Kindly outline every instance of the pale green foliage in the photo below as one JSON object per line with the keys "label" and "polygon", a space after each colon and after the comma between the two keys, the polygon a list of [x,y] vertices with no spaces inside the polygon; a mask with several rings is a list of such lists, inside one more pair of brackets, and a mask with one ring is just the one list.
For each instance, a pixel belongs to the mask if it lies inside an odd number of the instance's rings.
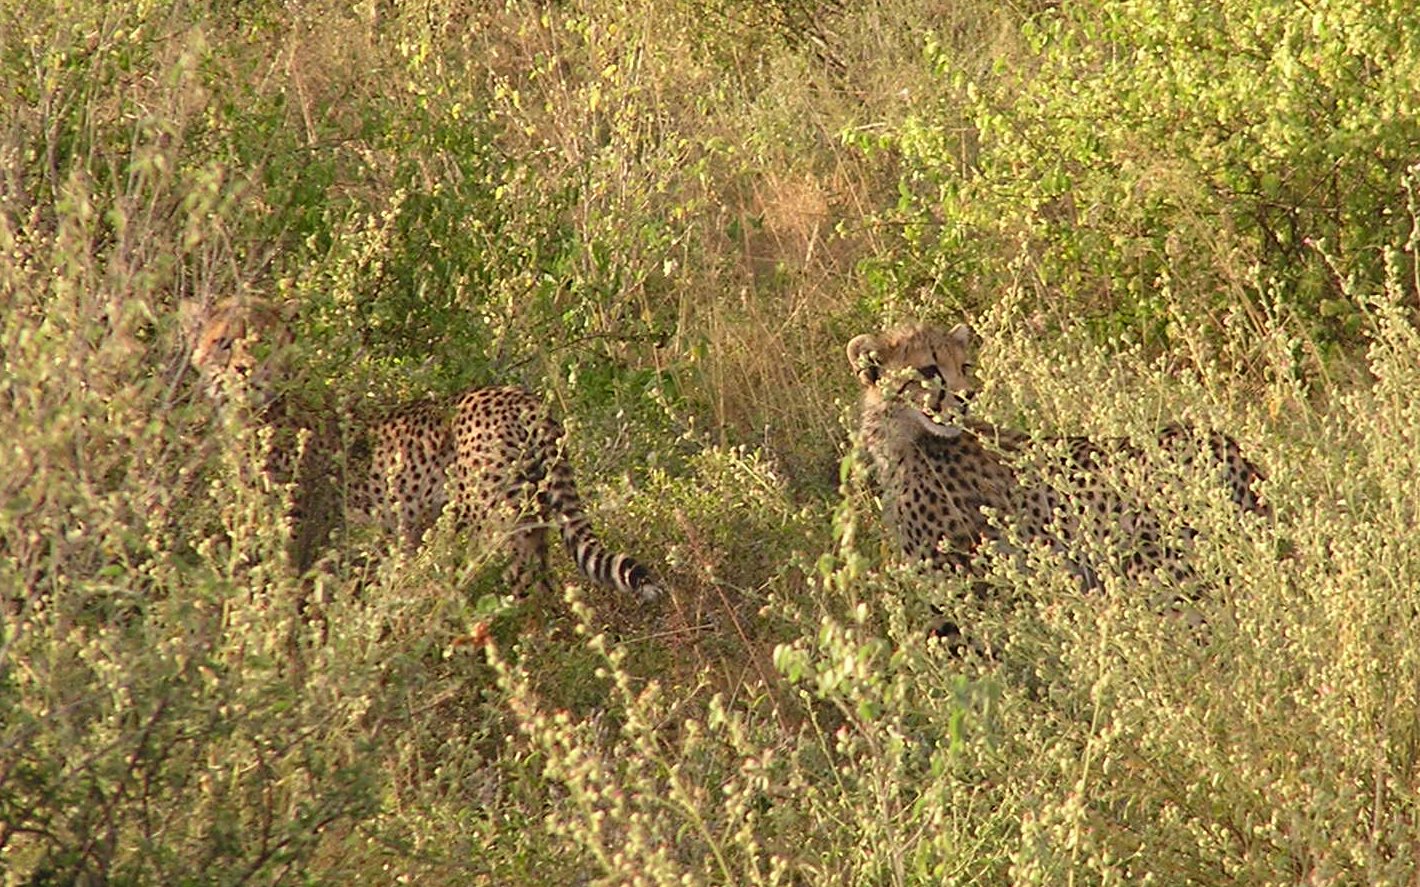
{"label": "pale green foliage", "polygon": [[[1414,171],[1415,14],[1402,3],[1122,3],[838,2],[306,3],[9,3],[0,13],[0,785],[0,869],[11,882],[677,883],[1412,883],[1416,877],[1420,428]],[[481,382],[523,382],[547,393],[566,422],[581,492],[600,535],[654,568],[672,593],[655,608],[575,585],[554,600],[504,601],[497,549],[442,525],[419,552],[399,552],[362,526],[333,538],[305,577],[289,562],[288,494],[259,471],[271,435],[218,417],[191,377],[178,304],[250,295],[284,304],[298,333],[286,394],[350,412]],[[1159,424],[1177,419],[1230,431],[1265,472],[1275,523],[1239,518],[1205,478],[1180,470],[1158,485],[1160,514],[1201,530],[1191,588],[1139,587],[1116,576],[1086,595],[1047,552],[983,561],[981,585],[896,564],[851,431],[846,340],[909,315],[955,324],[966,305],[983,336],[981,414],[1032,434],[1122,437],[1147,451]],[[993,655],[954,655],[926,634],[944,616]],[[1126,461],[1101,472],[1124,489],[1146,482]],[[1197,593],[1186,619],[1162,613],[1175,592]]]}
{"label": "pale green foliage", "polygon": [[913,253],[932,268],[934,287],[966,288],[984,303],[1003,280],[1002,253],[1021,257],[1016,274],[1045,306],[1091,313],[1106,329],[1172,335],[1180,309],[1191,323],[1243,323],[1260,335],[1270,310],[1312,325],[1328,339],[1354,335],[1363,323],[1325,259],[1374,288],[1382,285],[1382,250],[1405,235],[1402,179],[1420,141],[1413,106],[1420,16],[1405,2],[1300,5],[1281,0],[1146,1],[1062,5],[1025,23],[1021,31],[1030,53],[1022,65],[977,73],[949,51],[934,52],[945,89],[940,108],[907,121],[898,140],[917,191],[905,202]]}

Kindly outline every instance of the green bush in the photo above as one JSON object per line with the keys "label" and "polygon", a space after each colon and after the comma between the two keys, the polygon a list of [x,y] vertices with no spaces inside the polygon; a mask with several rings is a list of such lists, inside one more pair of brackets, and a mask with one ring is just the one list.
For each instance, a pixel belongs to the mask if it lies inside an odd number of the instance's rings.
{"label": "green bush", "polygon": [[[1408,883],[1413,880],[1416,731],[1416,375],[1413,75],[1416,17],[1396,4],[1169,4],[712,3],[248,3],[135,1],[0,9],[0,775],[0,866],[9,882],[831,883]],[[1191,485],[1170,504],[1200,529],[1201,632],[1159,616],[1145,591],[1116,582],[1085,595],[1050,561],[990,564],[989,594],[894,562],[873,489],[851,449],[847,339],[910,314],[954,324],[966,312],[983,333],[981,414],[1030,433],[1123,436],[1147,446],[1159,423],[1179,418],[1230,431],[1264,470],[1276,525],[1252,526]],[[284,302],[298,332],[290,383],[309,399],[362,409],[482,383],[524,383],[549,394],[568,429],[580,488],[600,535],[646,561],[672,590],[655,608],[571,584],[557,600],[503,601],[498,552],[444,527],[418,553],[391,552],[376,533],[351,532],[298,576],[288,556],[287,491],[263,482],[261,429],[221,422],[192,379],[178,304],[233,296]],[[991,645],[996,657],[954,656],[926,636],[937,609]]]}
{"label": "green bush", "polygon": [[1403,4],[1333,4],[1319,9],[1263,0],[1061,4],[1024,22],[1020,33],[1030,52],[1021,64],[980,74],[948,49],[930,45],[947,95],[938,111],[906,121],[896,139],[908,167],[903,183],[912,254],[920,256],[933,291],[986,303],[1011,274],[1030,285],[1033,308],[1097,317],[1107,330],[1127,329],[1147,335],[1167,334],[1178,322],[1243,323],[1260,333],[1276,312],[1329,340],[1358,333],[1363,315],[1338,284],[1353,277],[1374,288],[1382,282],[1384,248],[1402,237],[1408,223],[1401,181],[1420,141],[1412,106],[1419,18]]}
{"label": "green bush", "polygon": [[[603,635],[588,633],[613,687],[602,710],[585,718],[558,711],[527,688],[528,675],[494,658],[520,731],[544,757],[543,774],[565,788],[566,803],[550,816],[558,832],[582,845],[606,881],[681,881],[926,883],[1010,880],[1031,883],[1292,883],[1300,871],[1330,880],[1403,884],[1414,875],[1409,818],[1415,799],[1415,658],[1408,649],[1417,580],[1409,494],[1419,470],[1403,427],[1414,427],[1406,391],[1414,382],[1415,331],[1396,287],[1364,297],[1377,387],[1348,394],[1345,424],[1291,403],[1314,447],[1297,447],[1295,432],[1266,432],[1266,396],[1250,404],[1219,402],[1221,378],[1178,379],[1165,367],[1084,344],[1082,327],[1068,341],[1036,339],[1012,348],[1008,370],[1022,387],[997,389],[996,409],[1013,414],[1017,396],[1038,396],[1045,423],[1148,438],[1159,411],[1176,402],[1196,420],[1233,428],[1272,474],[1265,491],[1278,513],[1277,525],[1241,527],[1226,501],[1185,506],[1204,535],[1197,562],[1210,587],[1199,607],[1207,626],[1201,631],[1159,614],[1139,588],[1108,582],[1104,592],[1083,593],[1052,562],[995,564],[990,581],[1011,594],[983,601],[958,580],[875,566],[859,521],[876,521],[857,470],[848,472],[835,552],[822,556],[807,587],[769,604],[791,631],[772,656],[791,692],[714,698],[703,717],[676,715],[678,690],[669,682],[644,683]],[[997,659],[957,658],[926,638],[929,603],[997,643]],[[1293,398],[1280,380],[1268,396]]]}

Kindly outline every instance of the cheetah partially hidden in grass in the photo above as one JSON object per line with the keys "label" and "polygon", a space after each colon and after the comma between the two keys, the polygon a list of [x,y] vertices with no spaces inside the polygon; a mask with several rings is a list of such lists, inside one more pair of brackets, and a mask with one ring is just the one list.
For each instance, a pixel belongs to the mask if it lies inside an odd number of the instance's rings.
{"label": "cheetah partially hidden in grass", "polygon": [[447,508],[458,525],[483,534],[506,536],[511,560],[505,574],[508,586],[519,596],[548,583],[548,529],[556,528],[579,571],[593,582],[653,601],[662,591],[646,568],[628,555],[610,552],[594,534],[583,509],[565,453],[563,431],[540,397],[516,387],[475,387],[449,398],[420,402],[392,409],[377,419],[340,428],[330,415],[294,404],[277,389],[294,336],[277,311],[259,304],[228,301],[206,311],[194,309],[191,361],[224,413],[244,409],[248,420],[272,435],[262,472],[273,482],[293,485],[293,559],[305,570],[333,528],[349,520],[373,522],[395,534],[408,546],[416,546]]}
{"label": "cheetah partially hidden in grass", "polygon": [[[928,325],[907,324],[882,333],[859,335],[847,345],[847,356],[862,386],[861,441],[872,461],[883,495],[885,517],[906,559],[976,575],[982,569],[976,554],[984,543],[1007,555],[1018,551],[987,514],[994,511],[1022,544],[1044,544],[1057,553],[1085,588],[1097,586],[1105,570],[1136,578],[1159,571],[1180,583],[1190,578],[1189,553],[1194,534],[1189,528],[1170,530],[1143,501],[1101,481],[1098,469],[1111,460],[1141,460],[1147,478],[1151,458],[1123,441],[1094,442],[1085,438],[1034,442],[1026,435],[969,418],[967,409],[978,387],[972,373],[973,332],[963,324],[948,331]],[[1209,462],[1240,511],[1267,514],[1255,487],[1263,475],[1242,454],[1235,440],[1219,432],[1199,433],[1184,425],[1169,425],[1158,436],[1159,451],[1187,464],[1200,456]],[[1062,483],[1049,483],[1021,466],[1047,463]]]}

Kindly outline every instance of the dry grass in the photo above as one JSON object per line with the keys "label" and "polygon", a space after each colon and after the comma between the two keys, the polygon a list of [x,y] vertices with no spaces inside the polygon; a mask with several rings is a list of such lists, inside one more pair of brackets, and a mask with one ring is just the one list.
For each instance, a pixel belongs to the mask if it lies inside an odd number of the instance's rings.
{"label": "dry grass", "polygon": [[[965,86],[1027,85],[1038,72],[1020,23],[1054,4],[661,2],[134,3],[0,11],[0,706],[0,859],[12,880],[168,882],[175,879],[539,883],[1283,883],[1413,883],[1417,609],[1414,237],[1391,244],[1387,275],[1331,278],[1358,330],[1341,351],[1277,282],[1259,278],[1246,227],[1220,222],[1186,159],[1150,155],[1152,191],[1180,201],[1175,239],[1155,245],[1186,268],[1142,293],[1136,281],[1060,272],[1058,233],[1083,268],[1094,239],[1153,249],[1109,213],[989,178]],[[1125,585],[1084,596],[1050,564],[1000,565],[989,581],[1012,593],[983,601],[957,581],[894,565],[844,420],[855,388],[841,349],[852,335],[913,315],[954,323],[969,308],[985,334],[983,412],[1031,432],[1148,438],[1162,419],[1226,427],[1267,471],[1277,526],[1245,533],[1200,502],[1208,634],[1183,637]],[[595,589],[516,606],[502,599],[498,566],[453,533],[411,557],[367,557],[383,543],[359,534],[334,542],[319,570],[298,578],[284,561],[283,492],[242,482],[261,436],[224,437],[190,378],[177,304],[240,294],[290,302],[298,320],[301,395],[342,403],[396,400],[475,382],[523,381],[548,392],[568,421],[583,495],[608,539],[645,555],[670,580],[671,599],[649,611]],[[997,661],[950,657],[923,636],[934,605],[1004,641]],[[999,218],[982,219],[1007,184],[1025,197]],[[1128,332],[1153,324],[1168,332],[1146,346]]]}

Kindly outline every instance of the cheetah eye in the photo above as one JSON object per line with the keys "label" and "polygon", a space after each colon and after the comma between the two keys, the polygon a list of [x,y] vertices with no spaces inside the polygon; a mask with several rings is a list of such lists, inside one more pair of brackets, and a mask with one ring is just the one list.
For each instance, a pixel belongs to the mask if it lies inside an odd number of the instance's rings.
{"label": "cheetah eye", "polygon": [[923,366],[918,368],[918,372],[926,379],[931,380],[939,380],[943,377],[940,370],[935,364]]}
{"label": "cheetah eye", "polygon": [[971,373],[974,369],[974,364],[968,362],[964,362],[961,367],[962,374],[967,374]]}

